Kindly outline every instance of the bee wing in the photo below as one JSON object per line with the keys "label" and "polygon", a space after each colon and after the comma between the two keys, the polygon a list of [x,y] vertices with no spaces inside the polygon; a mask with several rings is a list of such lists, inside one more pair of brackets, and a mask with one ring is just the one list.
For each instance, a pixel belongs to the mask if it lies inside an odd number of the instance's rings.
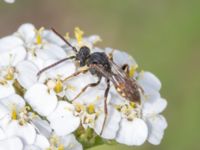
{"label": "bee wing", "polygon": [[128,78],[127,74],[125,73],[123,69],[114,62],[111,60],[109,60],[112,70],[112,72],[119,75],[124,78]]}
{"label": "bee wing", "polygon": [[106,78],[110,80],[114,85],[117,91],[121,94],[123,93],[127,100],[135,102],[140,102],[140,95],[139,90],[138,92],[139,87],[136,82],[137,81],[132,78],[128,77],[124,71],[113,62],[111,65],[112,67],[112,71],[110,72],[106,71],[102,65],[96,64],[91,67],[93,67],[99,72]]}
{"label": "bee wing", "polygon": [[91,65],[92,68],[96,68],[94,69],[97,70],[99,72],[105,77],[111,80],[112,80],[113,73],[111,72],[106,71],[103,66],[99,64],[94,64],[96,65]]}
{"label": "bee wing", "polygon": [[[91,66],[93,67],[105,77],[112,81],[113,83],[116,87],[120,85],[125,84],[125,83],[128,78],[127,76],[122,69],[121,70],[119,66],[118,68],[116,64],[112,69],[112,72],[110,72],[106,71],[102,65],[100,65],[96,64],[96,65]],[[112,67],[112,64],[111,65]]]}
{"label": "bee wing", "polygon": [[129,83],[127,84],[133,84],[137,85],[136,82],[137,81],[133,78],[129,77],[127,73],[125,73],[125,71],[114,62],[111,60],[109,60],[109,61],[111,65],[112,71],[115,75],[113,76],[117,82],[119,82],[118,86],[119,85],[124,83],[125,84]]}
{"label": "bee wing", "polygon": [[143,89],[138,85],[136,80],[133,78],[128,76],[128,74],[120,67],[111,60],[110,59],[110,63],[112,68],[112,72],[113,72],[117,75],[113,76],[117,82],[117,85],[114,86],[121,88],[119,89],[123,89],[123,91],[126,95],[126,98],[131,101],[138,102],[140,102],[140,90],[143,94]]}

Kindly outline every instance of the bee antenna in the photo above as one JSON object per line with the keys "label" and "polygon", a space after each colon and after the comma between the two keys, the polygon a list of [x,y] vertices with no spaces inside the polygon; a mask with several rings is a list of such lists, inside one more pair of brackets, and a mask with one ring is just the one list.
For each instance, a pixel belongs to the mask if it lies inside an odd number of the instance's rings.
{"label": "bee antenna", "polygon": [[72,48],[73,51],[77,53],[78,51],[75,47],[70,44],[66,39],[53,28],[50,29],[65,42],[68,46]]}

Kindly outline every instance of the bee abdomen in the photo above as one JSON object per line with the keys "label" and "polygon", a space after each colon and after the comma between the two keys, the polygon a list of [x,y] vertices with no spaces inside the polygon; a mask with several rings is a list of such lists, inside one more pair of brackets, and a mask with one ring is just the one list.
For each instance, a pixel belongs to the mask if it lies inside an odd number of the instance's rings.
{"label": "bee abdomen", "polygon": [[130,88],[131,87],[127,88],[126,89],[126,85],[124,88],[122,88],[118,86],[119,87],[116,87],[117,92],[124,98],[128,100],[128,101],[140,103],[141,96],[140,95],[140,90],[139,92],[138,88],[134,87]]}

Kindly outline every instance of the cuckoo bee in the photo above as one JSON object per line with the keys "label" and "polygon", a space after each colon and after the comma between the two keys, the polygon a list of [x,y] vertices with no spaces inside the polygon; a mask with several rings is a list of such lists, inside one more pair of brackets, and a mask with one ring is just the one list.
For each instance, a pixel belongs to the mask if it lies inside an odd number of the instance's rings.
{"label": "cuckoo bee", "polygon": [[98,81],[94,83],[91,83],[85,86],[81,91],[73,100],[74,100],[79,97],[82,93],[88,89],[88,88],[98,86],[101,82],[102,78],[106,79],[107,86],[105,90],[104,97],[104,109],[105,117],[102,128],[101,135],[105,124],[108,112],[107,109],[107,99],[110,88],[110,83],[112,82],[117,92],[123,97],[127,100],[131,102],[140,103],[140,97],[141,89],[137,83],[136,80],[131,77],[129,77],[127,71],[124,70],[128,70],[128,65],[126,65],[122,68],[115,64],[115,63],[112,58],[106,55],[106,53],[102,52],[97,52],[91,53],[89,48],[86,46],[82,46],[78,51],[77,48],[73,46],[62,36],[54,29],[51,30],[64,41],[70,47],[71,47],[75,54],[76,55],[72,56],[62,59],[55,63],[44,68],[38,72],[38,76],[47,70],[65,61],[72,59],[78,62],[79,63],[79,67],[86,67],[86,69],[77,71],[65,79],[64,78],[63,82],[78,75],[89,71],[92,75],[94,75],[98,77]]}

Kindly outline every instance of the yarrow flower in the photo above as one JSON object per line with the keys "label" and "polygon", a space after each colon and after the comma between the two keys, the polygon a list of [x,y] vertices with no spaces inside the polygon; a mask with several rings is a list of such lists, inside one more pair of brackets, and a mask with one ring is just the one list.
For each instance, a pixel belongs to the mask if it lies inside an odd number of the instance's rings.
{"label": "yarrow flower", "polygon": [[11,4],[15,2],[15,0],[3,0],[7,3],[10,3]]}
{"label": "yarrow flower", "polygon": [[[91,74],[86,66],[80,67],[80,62],[73,60],[68,60],[48,68],[39,75],[39,71],[65,58],[74,56],[75,54],[71,47],[67,44],[56,34],[50,30],[43,28],[37,29],[31,24],[27,23],[20,26],[18,30],[13,34],[0,39],[0,149],[17,150],[28,150],[32,149],[41,150],[45,149],[50,150],[80,150],[113,141],[130,146],[137,146],[141,145],[146,141],[152,144],[156,145],[160,144],[164,134],[164,130],[168,127],[165,118],[161,114],[167,106],[167,101],[160,96],[161,83],[155,75],[147,71],[139,71],[137,62],[127,53],[119,50],[108,48],[99,48],[94,45],[102,39],[97,35],[85,37],[83,31],[75,27],[75,38],[70,38],[68,32],[64,37],[74,48],[78,50],[83,46],[88,46],[92,53],[97,52],[104,52],[117,66],[121,67],[128,66],[128,70],[125,70],[127,77],[132,78],[136,83],[140,89],[140,103],[136,103],[128,100],[119,94],[113,83],[110,84],[110,90],[107,94],[107,102],[104,103],[107,83],[103,79],[99,84],[97,76]],[[83,90],[84,87],[92,83],[98,83],[96,87],[91,87]],[[75,77],[70,76],[78,72]],[[107,113],[104,111],[107,106]]]}

